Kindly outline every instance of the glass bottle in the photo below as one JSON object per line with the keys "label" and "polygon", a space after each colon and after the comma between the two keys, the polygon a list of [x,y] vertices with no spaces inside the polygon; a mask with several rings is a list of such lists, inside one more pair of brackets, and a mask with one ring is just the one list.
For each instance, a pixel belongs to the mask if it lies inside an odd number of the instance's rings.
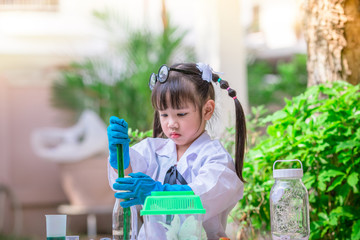
{"label": "glass bottle", "polygon": [[[278,160],[274,162],[273,169],[273,175],[275,182],[271,189],[270,196],[270,206],[271,228],[272,240],[305,240],[309,238],[310,232],[309,209],[308,191],[307,190],[301,179],[303,175],[303,170],[301,161],[297,160]],[[298,161],[302,168],[282,169],[275,169],[275,164],[278,162],[291,162],[294,161]]]}
{"label": "glass bottle", "polygon": [[124,200],[120,199],[116,198],[116,199],[113,210],[112,217],[112,232],[113,240],[130,240],[131,238],[131,213],[130,208],[125,208],[121,207],[120,202]]}

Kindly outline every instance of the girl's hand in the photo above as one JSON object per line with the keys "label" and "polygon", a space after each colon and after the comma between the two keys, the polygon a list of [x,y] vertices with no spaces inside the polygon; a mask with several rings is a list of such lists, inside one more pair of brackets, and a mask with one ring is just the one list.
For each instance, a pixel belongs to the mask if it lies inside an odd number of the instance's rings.
{"label": "girl's hand", "polygon": [[124,169],[128,168],[130,160],[129,153],[129,144],[130,140],[128,136],[128,125],[126,121],[122,119],[117,118],[119,117],[112,116],[110,119],[110,124],[107,129],[107,133],[109,145],[110,156],[109,161],[111,166],[116,169],[118,168],[117,163],[117,150],[116,146],[117,144],[121,144],[123,145],[124,157]]}
{"label": "girl's hand", "polygon": [[131,173],[128,175],[132,178],[118,178],[113,185],[114,190],[125,191],[123,192],[119,192],[115,193],[115,198],[128,199],[120,203],[122,207],[126,208],[135,205],[140,205],[144,204],[146,197],[150,195],[152,191],[191,191],[190,187],[186,185],[181,185],[173,184],[175,185],[164,184],[164,185],[157,181],[154,181],[152,178],[145,174],[140,172],[135,173]]}
{"label": "girl's hand", "polygon": [[116,198],[126,199],[128,200],[120,203],[122,207],[126,208],[135,205],[139,205],[144,204],[146,197],[150,195],[152,191],[162,191],[162,183],[155,181],[147,175],[143,173],[140,172],[136,173],[131,173],[128,175],[132,178],[118,178],[113,185],[114,190],[123,191],[125,192],[118,192],[114,194]]}

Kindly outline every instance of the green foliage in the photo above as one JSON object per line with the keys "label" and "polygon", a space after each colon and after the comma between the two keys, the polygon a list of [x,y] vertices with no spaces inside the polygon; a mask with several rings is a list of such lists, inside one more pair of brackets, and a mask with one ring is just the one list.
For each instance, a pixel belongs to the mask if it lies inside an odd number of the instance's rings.
{"label": "green foliage", "polygon": [[[84,109],[91,109],[98,113],[101,118],[107,123],[111,115],[118,116],[125,119],[131,127],[142,130],[150,129],[152,120],[153,109],[150,101],[151,92],[148,86],[149,75],[153,72],[157,72],[159,67],[163,64],[170,64],[174,58],[181,54],[184,60],[193,60],[194,56],[193,50],[182,46],[186,31],[181,31],[169,23],[162,33],[158,34],[153,33],[145,28],[130,30],[129,28],[125,41],[116,40],[112,42],[113,51],[104,55],[94,57],[90,57],[82,61],[73,63],[61,71],[61,76],[52,84],[52,102],[53,106],[63,109],[74,110],[79,116]],[[109,13],[98,13],[94,14],[103,22],[104,28],[111,33],[122,27],[118,20],[114,23],[113,16]]]}
{"label": "green foliage", "polygon": [[153,130],[149,130],[144,132],[137,129],[135,130],[131,130],[133,129],[129,128],[129,132],[128,132],[130,140],[131,138],[130,146],[132,146],[144,139],[148,137],[152,137],[153,133]]}
{"label": "green foliage", "polygon": [[307,83],[306,55],[300,54],[296,54],[289,62],[281,61],[277,62],[275,66],[272,66],[268,61],[256,61],[247,65],[248,79],[248,85],[249,101],[251,106],[265,105],[266,107],[273,106],[271,107],[278,106],[277,109],[283,107],[283,98],[296,96],[305,91]]}
{"label": "green foliage", "polygon": [[0,240],[32,240],[32,238],[23,236],[9,235],[5,235],[2,233],[0,233]]}
{"label": "green foliage", "polygon": [[274,181],[272,177],[272,167],[275,160],[282,159],[298,159],[302,161],[304,169],[303,181],[309,192],[311,232],[311,239],[360,239],[360,195],[359,191],[360,159],[360,86],[354,86],[344,82],[336,82],[332,84],[314,86],[306,90],[306,92],[290,100],[286,100],[286,107],[259,121],[263,124],[270,124],[267,128],[267,135],[254,147],[249,150],[243,172],[246,180],[244,196],[232,213],[233,217],[244,220],[241,226],[264,231],[270,231],[269,194]]}

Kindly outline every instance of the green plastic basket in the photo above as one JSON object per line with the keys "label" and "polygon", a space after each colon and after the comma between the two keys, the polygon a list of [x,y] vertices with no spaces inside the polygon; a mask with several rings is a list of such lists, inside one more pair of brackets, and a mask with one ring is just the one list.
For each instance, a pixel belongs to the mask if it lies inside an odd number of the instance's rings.
{"label": "green plastic basket", "polygon": [[206,210],[203,207],[199,196],[195,195],[193,191],[174,191],[176,192],[168,191],[162,192],[152,192],[151,195],[146,198],[143,210],[140,211],[140,215],[160,215],[183,214],[205,214]]}

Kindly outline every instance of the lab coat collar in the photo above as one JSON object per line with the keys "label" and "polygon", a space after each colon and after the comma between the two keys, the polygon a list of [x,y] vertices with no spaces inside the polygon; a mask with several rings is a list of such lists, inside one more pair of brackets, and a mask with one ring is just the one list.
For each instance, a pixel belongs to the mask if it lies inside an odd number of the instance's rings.
{"label": "lab coat collar", "polygon": [[[182,157],[183,158],[187,158],[187,156],[191,154],[192,156],[190,157],[195,158],[197,157],[197,156],[195,149],[199,147],[198,146],[202,145],[203,142],[208,141],[211,139],[207,132],[205,130],[204,133],[203,133],[191,144]],[[167,139],[165,143],[155,150],[156,154],[160,156],[165,156],[169,157],[173,155],[176,151],[176,146],[174,142],[170,139]],[[196,156],[194,156],[190,153],[192,153],[196,154]]]}
{"label": "lab coat collar", "polygon": [[194,161],[197,157],[199,150],[199,146],[203,145],[204,142],[211,140],[211,139],[207,132],[205,130],[189,147],[179,161],[181,161],[181,159],[185,159],[188,161]]}
{"label": "lab coat collar", "polygon": [[188,171],[190,166],[193,166],[194,162],[197,160],[199,151],[201,147],[202,147],[204,142],[211,140],[210,136],[208,135],[206,131],[198,137],[189,147],[179,161],[177,165],[177,168],[180,174],[185,178],[189,179],[189,175]]}
{"label": "lab coat collar", "polygon": [[206,131],[203,131],[205,132],[201,134],[190,146],[186,151],[184,154],[185,155],[187,155],[187,153],[191,153],[193,151],[197,148],[198,148],[198,146],[202,145],[204,141],[205,142],[211,140],[211,138],[210,137]]}
{"label": "lab coat collar", "polygon": [[155,151],[156,154],[160,156],[165,156],[170,157],[175,151],[176,153],[176,146],[174,142],[170,139],[166,139],[164,144],[160,145]]}

